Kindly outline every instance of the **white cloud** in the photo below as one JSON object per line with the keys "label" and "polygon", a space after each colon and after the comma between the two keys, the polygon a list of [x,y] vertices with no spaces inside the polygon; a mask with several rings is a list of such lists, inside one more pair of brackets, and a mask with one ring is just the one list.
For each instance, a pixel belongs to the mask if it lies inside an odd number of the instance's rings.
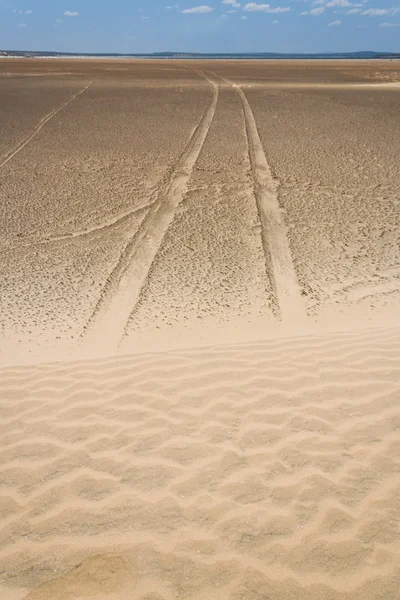
{"label": "white cloud", "polygon": [[33,11],[31,10],[26,10],[25,13],[26,14],[28,15],[33,13]]}
{"label": "white cloud", "polygon": [[393,23],[388,22],[384,22],[380,24],[381,29],[382,28],[386,28],[397,27],[400,25]]}
{"label": "white cloud", "polygon": [[348,0],[330,0],[324,5],[327,7],[348,7],[352,5]]}
{"label": "white cloud", "polygon": [[273,19],[272,24],[277,24],[280,22],[278,20],[274,20]]}
{"label": "white cloud", "polygon": [[275,7],[277,8],[272,8],[266,11],[267,12],[273,14],[278,13],[282,13],[286,12],[291,11],[291,8],[289,7]]}
{"label": "white cloud", "polygon": [[336,20],[334,21],[329,23],[328,26],[330,27],[339,26],[341,25],[341,21],[340,20]]}
{"label": "white cloud", "polygon": [[395,8],[381,9],[370,8],[360,13],[363,15],[376,16],[380,16],[388,14],[394,14],[399,10]]}
{"label": "white cloud", "polygon": [[190,8],[192,9],[185,9],[181,12],[184,14],[203,14],[212,12],[215,9],[205,5],[201,5],[201,6]]}
{"label": "white cloud", "polygon": [[242,16],[241,18],[242,20],[246,20],[249,18],[246,16]]}
{"label": "white cloud", "polygon": [[229,14],[233,14],[237,12],[237,10],[235,9],[231,10],[228,10],[227,13]]}
{"label": "white cloud", "polygon": [[325,9],[325,7],[317,7],[319,8],[315,8],[309,11],[309,15],[310,14],[314,16],[318,16],[324,13]]}
{"label": "white cloud", "polygon": [[361,10],[360,8],[354,8],[352,9],[348,11],[347,10],[347,14],[356,14],[362,11]]}
{"label": "white cloud", "polygon": [[292,9],[288,7],[278,7],[274,8],[267,4],[258,4],[253,2],[246,4],[243,8],[243,10],[251,12],[258,12],[273,13],[271,14],[277,13],[289,12]]}
{"label": "white cloud", "polygon": [[65,11],[64,14],[65,16],[74,17],[79,15],[79,12]]}
{"label": "white cloud", "polygon": [[25,28],[28,26],[24,23],[19,23],[17,26],[17,28]]}
{"label": "white cloud", "polygon": [[241,3],[237,2],[237,0],[222,0],[222,4],[230,5],[234,7],[235,8],[237,8],[241,7]]}
{"label": "white cloud", "polygon": [[244,8],[245,11],[265,11],[265,10],[270,8],[270,5],[268,4],[259,4],[252,2],[245,5]]}

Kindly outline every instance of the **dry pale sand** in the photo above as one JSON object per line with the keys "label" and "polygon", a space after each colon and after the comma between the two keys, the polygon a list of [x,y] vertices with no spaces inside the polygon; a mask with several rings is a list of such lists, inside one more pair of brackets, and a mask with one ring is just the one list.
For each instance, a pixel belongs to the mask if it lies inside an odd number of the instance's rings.
{"label": "dry pale sand", "polygon": [[233,600],[398,600],[400,585],[400,359],[400,166],[400,62],[391,61],[149,61],[21,60],[0,60],[0,220],[1,224],[0,337],[0,600],[158,600],[219,598]]}
{"label": "dry pale sand", "polygon": [[286,600],[398,600],[400,577],[400,413],[400,330],[394,328],[370,332],[337,334],[226,346],[60,364],[3,368],[0,374],[2,394],[1,439],[1,598],[16,600],[134,599],[139,600],[201,599]]}

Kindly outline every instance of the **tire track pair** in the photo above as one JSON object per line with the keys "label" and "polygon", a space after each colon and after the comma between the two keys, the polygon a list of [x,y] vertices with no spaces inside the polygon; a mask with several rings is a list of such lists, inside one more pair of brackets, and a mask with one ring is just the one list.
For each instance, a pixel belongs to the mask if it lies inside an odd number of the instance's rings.
{"label": "tire track pair", "polygon": [[219,96],[219,85],[205,75],[212,89],[212,100],[173,171],[165,184],[161,189],[156,201],[151,205],[138,230],[125,247],[117,263],[109,276],[94,310],[85,328],[83,335],[82,348],[90,352],[98,346],[102,346],[107,340],[107,350],[111,352],[117,349],[123,336],[127,322],[139,299],[144,284],[150,269],[180,203],[186,194],[188,182],[213,120]]}
{"label": "tire track pair", "polygon": [[287,230],[279,203],[278,196],[279,183],[273,176],[263,148],[252,109],[241,87],[237,84],[223,77],[212,73],[238,92],[242,103],[253,183],[254,192],[261,228],[261,236],[263,249],[265,257],[267,274],[271,282],[280,319],[287,323],[300,321],[305,319],[306,313],[295,269],[287,236]]}
{"label": "tire track pair", "polygon": [[[219,96],[219,84],[202,72],[195,71],[210,83],[213,93],[211,103],[195,131],[178,163],[156,201],[151,205],[138,230],[125,247],[118,262],[110,274],[96,306],[84,330],[82,346],[90,352],[106,340],[108,353],[117,349],[123,337],[127,322],[139,300],[142,289],[150,269],[178,207],[186,193],[188,182],[213,120]],[[218,78],[237,91],[242,102],[255,195],[261,227],[262,244],[265,256],[267,273],[274,290],[280,318],[286,322],[303,320],[306,315],[286,233],[286,229],[278,200],[278,183],[273,177],[263,149],[252,110],[242,89],[235,83],[213,73],[213,78]]]}

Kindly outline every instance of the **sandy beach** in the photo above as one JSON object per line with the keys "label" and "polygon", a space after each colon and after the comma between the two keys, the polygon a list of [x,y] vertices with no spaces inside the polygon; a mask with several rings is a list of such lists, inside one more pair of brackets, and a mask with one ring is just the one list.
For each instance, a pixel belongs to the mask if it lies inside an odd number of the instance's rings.
{"label": "sandy beach", "polygon": [[397,600],[400,586],[399,428],[400,366],[400,130],[399,125],[400,65],[399,61],[184,61],[0,59],[0,219],[1,223],[0,364],[0,596],[6,600],[159,600],[216,598],[230,600]]}

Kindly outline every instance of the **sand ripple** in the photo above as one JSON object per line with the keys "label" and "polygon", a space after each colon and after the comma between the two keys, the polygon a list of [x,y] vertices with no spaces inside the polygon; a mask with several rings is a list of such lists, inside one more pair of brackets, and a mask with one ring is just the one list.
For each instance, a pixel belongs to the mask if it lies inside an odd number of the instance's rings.
{"label": "sand ripple", "polygon": [[221,598],[236,600],[320,600],[397,599],[400,580],[400,494],[399,331],[395,329],[304,338],[73,363],[1,369],[0,597],[9,600],[70,600],[80,598],[153,600]]}

